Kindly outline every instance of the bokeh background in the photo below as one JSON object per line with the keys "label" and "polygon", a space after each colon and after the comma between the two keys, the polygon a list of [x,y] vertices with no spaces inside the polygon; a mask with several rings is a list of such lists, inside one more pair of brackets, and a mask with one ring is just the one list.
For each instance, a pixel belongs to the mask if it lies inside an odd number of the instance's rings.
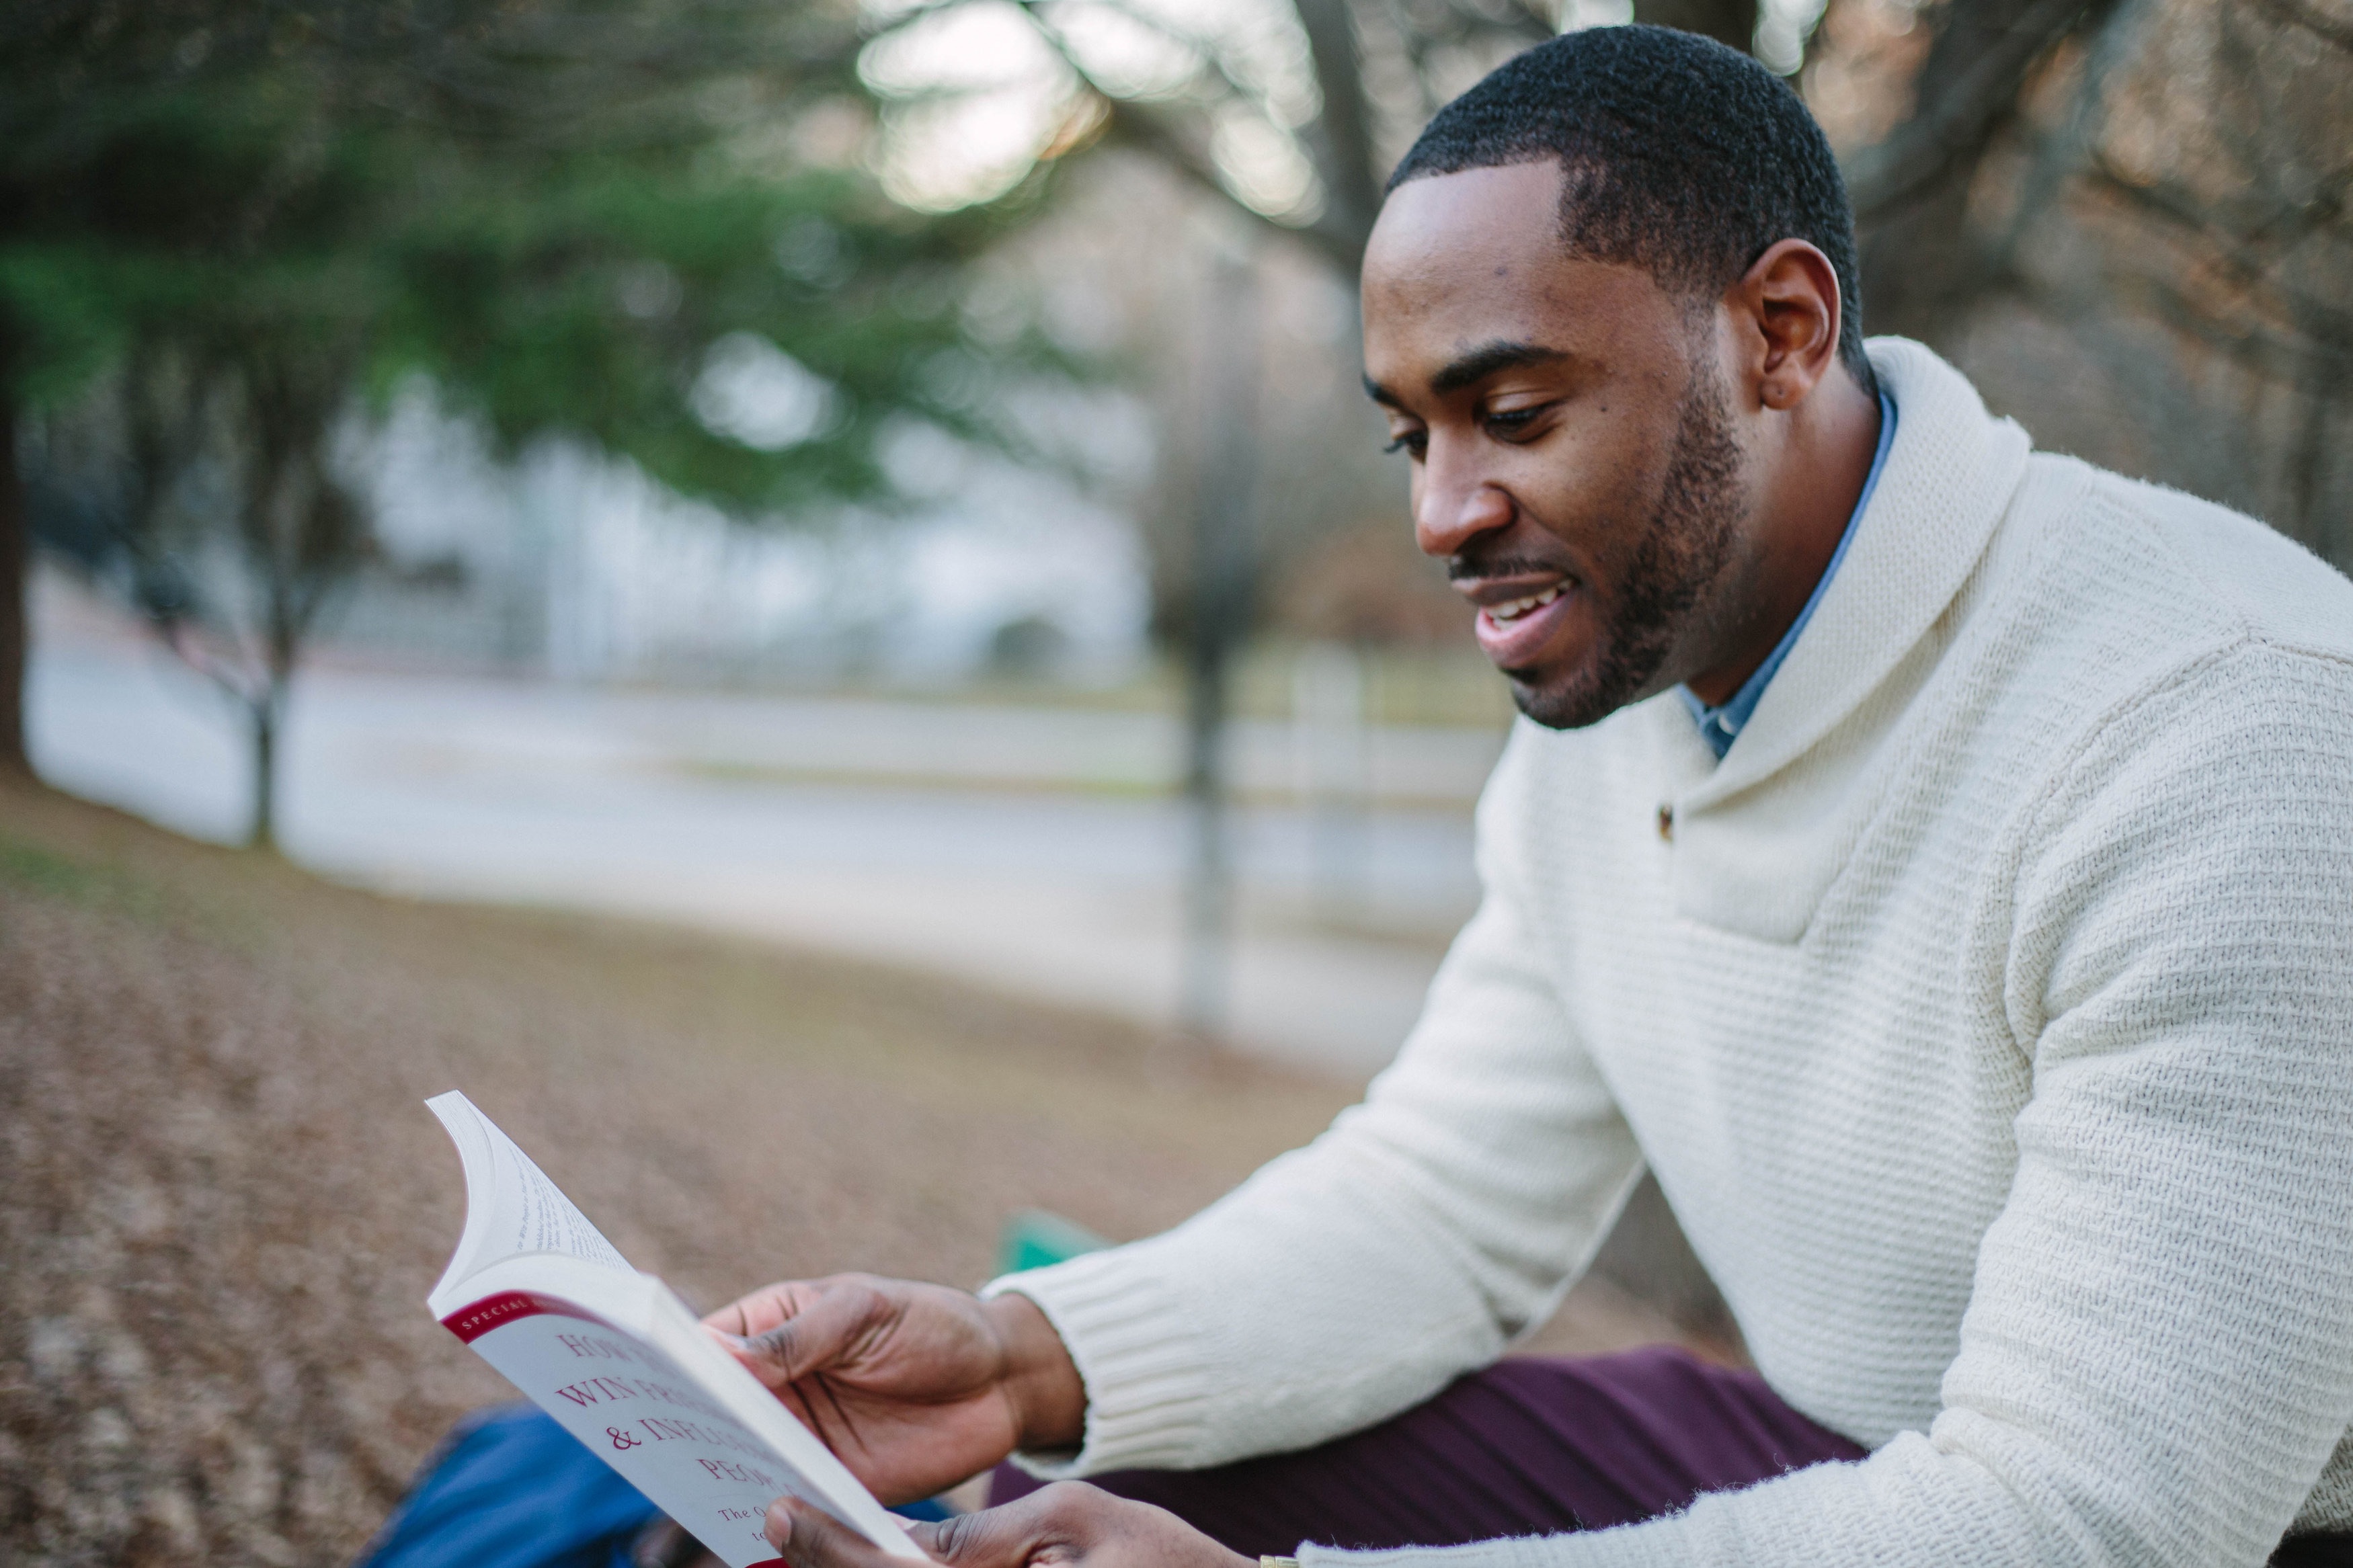
{"label": "bokeh background", "polygon": [[[1790,78],[1842,156],[1862,227],[1865,328],[1930,342],[2050,447],[2241,506],[2342,566],[2353,563],[2353,4],[2338,0],[25,0],[0,12],[0,1536],[26,1563],[349,1560],[448,1418],[500,1391],[417,1305],[458,1230],[457,1169],[416,1100],[460,1086],[519,1136],[634,1257],[709,1306],[772,1277],[859,1266],[975,1284],[1008,1215],[1044,1206],[1115,1238],[1169,1224],[1318,1125],[1395,1051],[1446,941],[1473,902],[1469,811],[1511,714],[1451,596],[1409,543],[1400,469],[1359,391],[1354,272],[1387,171],[1435,108],[1508,55],[1564,29],[1645,20],[1711,34]],[[1739,1345],[1652,1189],[1539,1346],[1589,1349],[1671,1335],[1733,1358]]]}

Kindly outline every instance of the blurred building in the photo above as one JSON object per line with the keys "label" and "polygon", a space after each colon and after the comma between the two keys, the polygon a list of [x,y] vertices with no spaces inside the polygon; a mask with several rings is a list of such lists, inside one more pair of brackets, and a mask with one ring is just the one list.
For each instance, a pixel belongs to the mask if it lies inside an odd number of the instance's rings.
{"label": "blurred building", "polygon": [[1066,477],[969,449],[936,433],[911,431],[892,450],[894,477],[915,500],[904,511],[733,520],[653,484],[632,465],[580,445],[543,442],[509,464],[494,461],[472,426],[438,409],[427,387],[405,394],[382,430],[353,456],[374,506],[381,557],[342,604],[327,636],[337,646],[454,665],[588,680],[795,681],[862,679],[928,684],[996,673],[1058,679],[1119,680],[1145,657],[1149,571],[1134,521]]}

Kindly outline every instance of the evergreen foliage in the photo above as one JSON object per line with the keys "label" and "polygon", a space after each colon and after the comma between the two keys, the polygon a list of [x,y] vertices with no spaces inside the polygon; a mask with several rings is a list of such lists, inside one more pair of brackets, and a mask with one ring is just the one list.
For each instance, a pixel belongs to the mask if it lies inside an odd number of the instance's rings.
{"label": "evergreen foliage", "polygon": [[[78,526],[82,553],[111,572],[179,651],[221,681],[252,713],[259,786],[254,838],[269,839],[269,754],[288,682],[320,610],[371,552],[368,521],[330,449],[345,419],[420,373],[510,449],[541,433],[567,432],[636,460],[656,480],[754,517],[789,516],[844,501],[891,502],[880,447],[894,422],[913,416],[983,444],[1019,447],[992,393],[1007,377],[1070,372],[1038,339],[985,340],[961,308],[962,265],[1039,206],[1044,174],[984,209],[923,216],[890,204],[853,161],[865,103],[851,67],[859,40],[854,10],[820,4],[756,7],[724,0],[525,0],[494,8],[364,0],[141,5],[65,0],[14,10],[0,34],[0,430],[38,413],[96,462],[45,473],[38,514]],[[747,349],[794,360],[823,387],[819,418],[772,436],[730,426],[697,403],[714,353]],[[0,534],[22,550],[16,442],[0,471]],[[208,592],[199,558],[227,563],[244,593]],[[808,154],[848,125],[849,158]],[[22,646],[21,619],[0,626],[0,647]],[[21,588],[0,581],[0,602],[16,611]]]}

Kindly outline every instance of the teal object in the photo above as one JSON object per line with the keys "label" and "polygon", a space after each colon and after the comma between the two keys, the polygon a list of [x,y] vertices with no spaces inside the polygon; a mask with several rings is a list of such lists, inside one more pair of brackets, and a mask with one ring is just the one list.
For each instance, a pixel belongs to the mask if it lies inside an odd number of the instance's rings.
{"label": "teal object", "polygon": [[1044,1210],[1021,1210],[1008,1218],[1001,1234],[997,1260],[997,1272],[1009,1273],[1045,1267],[1110,1247],[1113,1243],[1072,1221]]}

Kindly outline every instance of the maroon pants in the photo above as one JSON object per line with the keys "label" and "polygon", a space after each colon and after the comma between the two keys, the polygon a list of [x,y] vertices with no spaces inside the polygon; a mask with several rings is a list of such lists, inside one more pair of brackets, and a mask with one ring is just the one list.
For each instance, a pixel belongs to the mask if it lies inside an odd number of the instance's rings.
{"label": "maroon pants", "polygon": [[[1606,1528],[1679,1510],[1702,1493],[1737,1488],[1819,1462],[1860,1459],[1865,1450],[1787,1406],[1756,1374],[1713,1366],[1671,1347],[1652,1347],[1595,1359],[1506,1361],[1460,1379],[1426,1404],[1370,1428],[1308,1450],[1254,1458],[1199,1471],[1124,1471],[1090,1478],[1106,1490],[1164,1507],[1243,1555],[1290,1554],[1301,1542],[1358,1549],[1447,1545],[1500,1537]],[[989,1501],[1001,1504],[1042,1484],[1008,1465],[994,1475]]]}
{"label": "maroon pants", "polygon": [[[1358,1549],[1451,1545],[1493,1538],[1607,1528],[1679,1510],[1703,1493],[1741,1488],[1810,1464],[1863,1458],[1862,1448],[1788,1407],[1755,1374],[1715,1367],[1666,1346],[1588,1360],[1509,1360],[1459,1380],[1429,1402],[1377,1426],[1309,1450],[1255,1458],[1195,1472],[1127,1470],[1090,1478],[1110,1492],[1162,1506],[1244,1555],[1289,1555],[1301,1542]],[[2274,1568],[2353,1568],[2353,1534],[2291,1536],[2270,1560]],[[990,1503],[1006,1502],[1042,1484],[1006,1465],[992,1479]]]}

